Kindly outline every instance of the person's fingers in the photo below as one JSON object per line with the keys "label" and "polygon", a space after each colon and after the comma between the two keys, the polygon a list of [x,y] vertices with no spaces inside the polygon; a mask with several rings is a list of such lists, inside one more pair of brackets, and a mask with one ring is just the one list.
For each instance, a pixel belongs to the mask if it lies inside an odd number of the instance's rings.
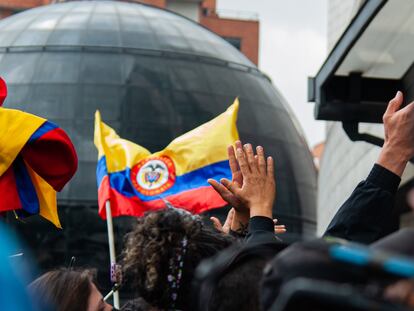
{"label": "person's fingers", "polygon": [[216,188],[218,185],[219,184],[216,180],[210,178],[206,180],[208,181],[207,182],[212,186],[214,187],[212,188]]}
{"label": "person's fingers", "polygon": [[228,146],[227,153],[228,151],[229,162],[230,168],[233,175],[237,172],[239,171],[239,169],[235,154],[233,146],[231,145],[232,146]]}
{"label": "person's fingers", "polygon": [[278,223],[278,219],[273,219],[274,224],[276,225]]}
{"label": "person's fingers", "polygon": [[243,146],[241,141],[239,140],[238,139],[235,143],[235,148],[236,150],[240,148],[241,149],[243,149]]}
{"label": "person's fingers", "polygon": [[401,106],[403,102],[403,93],[400,91],[398,91],[394,98],[390,100],[385,113],[384,115],[387,115],[395,113]]}
{"label": "person's fingers", "polygon": [[401,110],[401,111],[405,111],[404,110],[408,112],[409,113],[413,113],[414,111],[414,102],[412,102],[410,103]]}
{"label": "person's fingers", "polygon": [[234,208],[231,208],[228,213],[224,224],[223,226],[223,230],[227,230],[227,228],[230,229],[231,224],[232,224],[235,212]]}
{"label": "person's fingers", "polygon": [[272,157],[270,155],[267,159],[267,176],[273,178],[274,178],[274,162]]}
{"label": "person's fingers", "polygon": [[223,197],[229,190],[222,184],[213,179],[207,179],[208,183],[213,187],[216,192],[217,192]]}
{"label": "person's fingers", "polygon": [[254,152],[251,144],[245,144],[243,148],[248,164],[251,172],[256,172],[257,170],[257,165],[254,156]]}
{"label": "person's fingers", "polygon": [[215,217],[210,217],[211,222],[212,220],[213,225],[218,231],[223,232],[223,227],[219,219]]}
{"label": "person's fingers", "polygon": [[233,194],[236,194],[239,190],[239,188],[233,183],[227,179],[225,178],[224,178],[220,180],[220,183],[229,191]]}
{"label": "person's fingers", "polygon": [[266,173],[266,162],[264,154],[264,150],[262,146],[258,146],[256,147],[257,155],[257,160],[258,166],[260,173]]}
{"label": "person's fingers", "polygon": [[249,175],[250,171],[249,166],[245,157],[245,156],[244,152],[242,148],[237,148],[236,153],[239,166],[243,176],[245,176]]}
{"label": "person's fingers", "polygon": [[285,227],[283,226],[275,226],[274,230],[276,234],[282,234],[286,232],[287,231]]}

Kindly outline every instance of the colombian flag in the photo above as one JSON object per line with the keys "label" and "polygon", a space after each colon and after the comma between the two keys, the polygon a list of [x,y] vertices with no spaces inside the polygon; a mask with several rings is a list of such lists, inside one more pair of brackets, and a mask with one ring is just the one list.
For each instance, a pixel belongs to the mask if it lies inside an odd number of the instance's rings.
{"label": "colombian flag", "polygon": [[200,213],[210,209],[227,205],[207,182],[208,178],[220,179],[225,178],[232,179],[227,154],[227,146],[233,144],[238,138],[236,123],[239,103],[237,98],[234,103],[223,113],[214,119],[175,139],[163,150],[152,154],[145,148],[119,137],[114,130],[101,121],[101,114],[97,111],[95,117],[95,134],[94,141],[99,153],[98,158],[97,173],[99,213],[102,218],[106,219],[105,202],[110,199],[113,216],[127,215],[132,216],[142,216],[146,211],[164,208],[166,200],[176,207],[182,208],[194,213]]}
{"label": "colombian flag", "polygon": [[[40,117],[21,111],[0,107],[0,212],[16,210],[18,215],[25,216],[39,214],[50,221],[57,227],[61,228],[57,212],[56,191],[60,191],[76,172],[77,166],[77,157],[75,149],[66,133],[56,125]],[[5,82],[0,78],[0,106],[7,93]]]}

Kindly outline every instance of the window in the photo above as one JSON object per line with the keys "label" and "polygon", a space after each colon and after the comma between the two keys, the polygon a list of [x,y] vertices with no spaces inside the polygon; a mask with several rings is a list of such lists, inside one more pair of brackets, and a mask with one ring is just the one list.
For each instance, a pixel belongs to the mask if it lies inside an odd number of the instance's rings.
{"label": "window", "polygon": [[241,50],[241,38],[233,37],[223,37],[224,41],[225,40],[236,48],[236,49]]}

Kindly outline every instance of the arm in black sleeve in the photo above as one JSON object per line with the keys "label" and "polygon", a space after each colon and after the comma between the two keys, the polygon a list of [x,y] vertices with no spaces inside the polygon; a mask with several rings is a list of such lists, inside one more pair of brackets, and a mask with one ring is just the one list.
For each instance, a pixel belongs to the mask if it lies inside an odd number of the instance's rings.
{"label": "arm in black sleeve", "polygon": [[398,226],[394,209],[395,196],[400,182],[400,177],[383,167],[377,164],[375,164],[366,180],[361,182],[356,188],[351,195],[338,211],[329,225],[327,230],[324,235],[328,235],[353,241],[368,244],[373,242],[396,230]]}
{"label": "arm in black sleeve", "polygon": [[267,217],[261,216],[255,216],[250,219],[249,224],[248,233],[246,237],[246,244],[261,243],[279,243],[280,241],[276,236],[274,230],[274,224],[273,220]]}

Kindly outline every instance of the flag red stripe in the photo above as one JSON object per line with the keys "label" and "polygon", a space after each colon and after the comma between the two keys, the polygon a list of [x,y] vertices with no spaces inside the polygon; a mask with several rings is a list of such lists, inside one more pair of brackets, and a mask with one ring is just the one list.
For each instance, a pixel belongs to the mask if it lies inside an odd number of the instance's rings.
{"label": "flag red stripe", "polygon": [[[112,217],[123,216],[133,216],[140,217],[146,212],[161,209],[167,207],[162,199],[154,200],[145,202],[140,200],[136,197],[129,198],[124,196],[114,189],[109,186],[108,176],[105,176],[102,180],[98,190],[99,214],[104,220],[106,217],[105,202],[109,199],[111,203]],[[196,215],[205,211],[224,206],[227,204],[215,191],[210,185],[205,187],[201,187],[165,197],[164,199],[171,203],[173,206],[185,209]]]}
{"label": "flag red stripe", "polygon": [[40,138],[33,142],[26,145],[22,151],[23,159],[29,164],[31,168],[57,191],[60,191],[68,181],[69,181],[76,171],[78,163],[75,148],[67,135],[61,128],[55,128],[41,136]]}
{"label": "flag red stripe", "polygon": [[0,187],[1,191],[0,200],[0,212],[3,212],[12,210],[21,209],[22,205],[19,196],[16,186],[16,182],[14,172],[11,165],[4,174],[0,178]]}

